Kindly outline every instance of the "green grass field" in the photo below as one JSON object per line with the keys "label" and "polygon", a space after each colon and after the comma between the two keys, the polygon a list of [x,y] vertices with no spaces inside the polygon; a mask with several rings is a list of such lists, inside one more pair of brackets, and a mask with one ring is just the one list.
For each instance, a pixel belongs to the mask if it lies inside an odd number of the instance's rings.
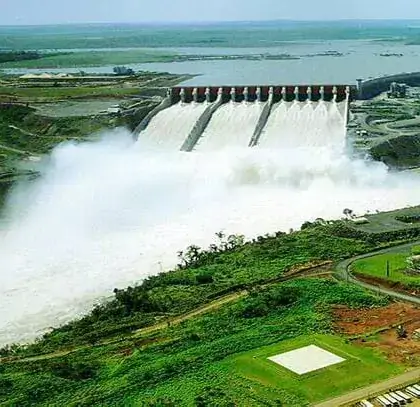
{"label": "green grass field", "polygon": [[131,96],[139,94],[139,89],[135,87],[130,88],[105,86],[101,87],[46,87],[42,88],[34,87],[27,88],[21,87],[0,87],[0,97],[14,97],[22,99],[29,99],[33,101],[38,101],[55,99],[60,100],[66,99],[104,97],[111,97]]}
{"label": "green grass field", "polygon": [[172,62],[176,55],[151,50],[147,51],[141,50],[130,50],[128,51],[99,51],[85,52],[63,53],[58,55],[46,56],[40,59],[16,61],[17,62],[8,62],[0,64],[0,69],[15,68],[37,68],[41,69],[56,68],[72,68],[91,67],[109,65],[131,64],[136,63],[168,62]]}
{"label": "green grass field", "polygon": [[[295,339],[260,348],[226,360],[223,364],[233,374],[239,375],[255,383],[255,388],[279,390],[285,391],[296,399],[308,401],[312,403],[331,398],[350,391],[385,379],[402,372],[402,368],[385,360],[381,354],[370,349],[359,347],[346,343],[345,339],[330,335],[313,335],[299,337]],[[316,345],[345,359],[342,363],[300,376],[267,359],[272,356],[309,345]]]}
{"label": "green grass field", "polygon": [[[367,258],[358,260],[352,266],[354,272],[362,275],[369,276],[386,280],[392,283],[399,283],[409,289],[416,289],[420,288],[420,278],[415,276],[411,276],[404,273],[407,267],[406,259],[411,254],[410,250],[405,249],[400,252],[394,253],[390,253]],[[386,262],[389,261],[390,267],[390,276],[386,277]]]}

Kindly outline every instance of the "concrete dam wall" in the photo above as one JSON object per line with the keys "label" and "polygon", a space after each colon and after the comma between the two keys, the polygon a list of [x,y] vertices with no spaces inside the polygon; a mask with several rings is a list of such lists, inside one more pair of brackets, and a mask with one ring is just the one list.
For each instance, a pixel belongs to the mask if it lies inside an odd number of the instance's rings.
{"label": "concrete dam wall", "polygon": [[[169,90],[166,98],[137,128],[136,137],[157,146],[185,151],[201,151],[216,150],[228,147],[288,146],[293,138],[295,145],[321,145],[331,142],[341,146],[345,140],[349,101],[357,95],[357,87],[345,85],[322,85],[288,86],[176,87]],[[327,135],[335,133],[334,139]]]}
{"label": "concrete dam wall", "polygon": [[388,76],[367,80],[360,83],[360,87],[358,91],[358,98],[364,100],[371,99],[390,89],[390,85],[394,82],[400,83],[404,83],[408,85],[413,87],[420,86],[420,72],[414,72],[412,73],[404,73]]}

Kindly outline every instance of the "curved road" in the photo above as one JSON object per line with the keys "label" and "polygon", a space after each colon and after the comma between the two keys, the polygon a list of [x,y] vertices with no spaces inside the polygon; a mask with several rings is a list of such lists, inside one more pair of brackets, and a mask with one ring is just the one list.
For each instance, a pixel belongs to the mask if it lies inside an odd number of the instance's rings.
{"label": "curved road", "polygon": [[[338,397],[315,404],[316,407],[331,407],[355,405],[359,401],[363,399],[369,399],[393,389],[399,389],[403,387],[419,380],[420,376],[420,368],[416,368],[404,373],[400,375],[369,386],[364,388],[358,389]],[[410,302],[420,306],[420,298],[391,290],[382,286],[369,284],[361,281],[354,277],[350,271],[350,267],[356,260],[368,258],[383,254],[399,252],[402,249],[410,249],[413,245],[420,244],[418,241],[413,243],[404,244],[353,257],[345,260],[337,264],[335,271],[335,277],[360,286],[380,294],[387,295],[395,299]]]}
{"label": "curved road", "polygon": [[[416,297],[390,290],[390,289],[376,285],[372,285],[359,280],[352,275],[349,269],[352,263],[360,259],[372,257],[382,254],[397,252],[405,248],[409,249],[414,245],[420,245],[420,241],[416,241],[409,243],[403,244],[357,256],[341,261],[336,265],[334,274],[336,278],[352,283],[356,284],[372,291],[398,299],[420,305],[420,297]],[[161,322],[151,326],[140,329],[133,334],[133,337],[137,337],[143,334],[161,330],[171,325],[175,325],[193,317],[213,310],[225,304],[236,300],[241,297],[247,295],[247,291],[244,290],[239,292],[233,293],[217,299],[211,303],[201,306],[182,315],[176,317],[169,321],[170,325],[168,325],[168,321]],[[34,356],[24,357],[22,359],[10,357],[0,358],[0,363],[7,360],[10,361],[20,362],[31,361],[54,358],[63,356],[83,350],[90,346],[86,345],[78,348]],[[317,269],[328,264],[330,262],[324,262],[319,264],[303,268],[282,279],[284,281],[298,277],[301,272]],[[102,342],[96,346],[106,345],[120,341],[120,339]]]}
{"label": "curved road", "polygon": [[350,266],[356,261],[360,259],[368,258],[383,254],[392,253],[396,253],[405,248],[408,249],[415,245],[419,245],[420,241],[414,242],[396,246],[357,256],[344,260],[337,264],[335,274],[336,277],[342,280],[353,283],[377,293],[389,296],[396,299],[405,301],[420,305],[420,297],[414,296],[391,290],[391,289],[378,285],[374,285],[358,280],[350,271]]}

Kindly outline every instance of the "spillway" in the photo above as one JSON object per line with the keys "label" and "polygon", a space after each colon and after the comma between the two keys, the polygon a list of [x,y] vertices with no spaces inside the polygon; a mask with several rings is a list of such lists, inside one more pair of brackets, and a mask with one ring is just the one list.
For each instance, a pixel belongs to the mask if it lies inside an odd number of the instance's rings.
{"label": "spillway", "polygon": [[221,106],[214,114],[208,126],[199,140],[194,150],[203,151],[213,151],[222,149],[228,147],[247,147],[252,137],[262,111],[266,103],[254,102],[230,102]]}
{"label": "spillway", "polygon": [[[198,95],[199,104],[192,101],[192,91],[187,93],[187,103],[180,104],[175,91],[168,107],[150,116],[140,137],[163,147],[161,152],[126,147],[134,135],[111,132],[96,143],[61,144],[43,166],[42,175],[31,182],[30,188],[16,188],[6,209],[7,223],[0,233],[0,347],[8,343],[30,340],[48,330],[49,326],[58,326],[89,310],[98,300],[109,297],[115,287],[122,288],[138,283],[149,276],[175,268],[179,261],[176,252],[192,244],[207,247],[214,242],[214,233],[221,230],[228,234],[243,234],[249,239],[268,233],[299,228],[305,220],[341,218],[344,207],[361,214],[369,210],[389,210],[418,203],[420,199],[420,177],[414,174],[396,174],[388,171],[382,163],[366,162],[331,152],[327,148],[287,149],[288,142],[297,145],[343,146],[347,102],[333,102],[333,94],[314,92],[307,102],[295,97],[292,88],[275,87],[272,100],[268,88],[262,88],[260,99],[250,88],[247,105],[239,96],[231,103],[230,88],[222,89],[221,106],[217,101],[217,89],[211,89],[209,100],[203,101],[205,89]],[[203,153],[178,153],[179,148],[198,123],[205,123],[208,129],[196,149],[220,149]],[[255,142],[275,148],[221,148],[226,145],[248,145],[260,109],[258,129],[268,122],[263,134],[256,132]],[[209,105],[212,115],[206,121]]]}
{"label": "spillway", "polygon": [[152,146],[157,146],[169,149],[179,150],[190,132],[201,115],[209,105],[208,103],[184,103],[180,102],[158,113],[151,121],[145,130],[139,134],[139,138],[144,140]]}
{"label": "spillway", "polygon": [[175,88],[168,90],[167,97],[139,124],[136,136],[154,146],[160,146],[166,150],[201,151],[217,151],[228,147],[233,148],[249,146],[272,149],[287,148],[294,148],[302,146],[315,147],[329,147],[336,150],[345,148],[348,104],[354,95],[355,89],[349,86],[341,85],[292,86],[272,86],[185,88]]}
{"label": "spillway", "polygon": [[273,106],[272,111],[265,128],[262,133],[259,140],[259,146],[263,148],[294,148],[304,146],[319,147],[323,147],[327,146],[333,149],[343,149],[345,145],[346,127],[346,102],[327,102],[323,101],[315,102],[310,101],[300,102],[296,101],[290,102],[281,101]]}

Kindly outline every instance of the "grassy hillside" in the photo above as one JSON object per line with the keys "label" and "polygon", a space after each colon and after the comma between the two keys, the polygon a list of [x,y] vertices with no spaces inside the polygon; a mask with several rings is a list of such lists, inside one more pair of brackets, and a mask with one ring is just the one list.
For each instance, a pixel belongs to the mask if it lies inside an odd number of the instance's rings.
{"label": "grassy hillside", "polygon": [[[378,353],[348,345],[341,339],[329,336],[313,337],[314,334],[333,334],[329,311],[334,304],[346,304],[357,307],[382,305],[384,301],[355,288],[327,280],[303,279],[257,291],[248,297],[208,315],[191,320],[153,335],[129,339],[112,344],[82,349],[67,356],[43,360],[3,364],[3,387],[0,400],[15,405],[131,405],[224,405],[276,405],[301,406],[401,372],[402,368],[387,362]],[[348,363],[323,372],[323,377],[306,378],[304,386],[288,373],[269,365],[259,367],[250,355],[256,354],[265,365],[265,355],[290,347],[292,338],[302,338],[291,344],[322,342],[320,346],[337,348],[339,355],[347,354]],[[337,375],[348,378],[331,387],[331,378]],[[273,344],[271,349],[261,348]],[[318,392],[311,392],[315,385]]]}
{"label": "grassy hillside", "polygon": [[372,156],[375,160],[382,161],[389,166],[402,169],[415,167],[419,166],[420,161],[419,157],[420,149],[420,135],[404,136],[396,137],[382,143],[380,143],[372,147],[370,151]]}
{"label": "grassy hillside", "polygon": [[[300,265],[341,259],[386,244],[389,235],[363,235],[352,237],[353,232],[337,222],[329,225],[307,224],[303,231],[260,238],[245,244],[240,236],[220,237],[220,244],[205,250],[192,246],[180,255],[180,264],[176,270],[149,278],[138,286],[115,291],[113,300],[94,309],[90,315],[54,330],[31,346],[3,349],[0,353],[10,359],[3,359],[0,386],[0,403],[23,406],[90,405],[113,406],[117,405],[138,406],[303,406],[388,377],[403,371],[404,367],[386,361],[383,355],[372,349],[359,348],[334,332],[331,309],[337,305],[355,308],[367,308],[385,305],[388,301],[356,287],[324,278],[303,278],[282,282],[284,275]],[[300,378],[267,361],[266,357],[308,344],[316,344],[345,358],[346,362]],[[190,316],[179,323],[171,323],[174,317],[212,301],[220,304],[208,312]],[[137,329],[159,323],[158,330]],[[222,299],[237,292],[228,302]]]}
{"label": "grassy hillside", "polygon": [[362,253],[375,246],[361,240],[342,238],[331,235],[333,228],[320,226],[289,235],[281,233],[271,237],[262,237],[253,243],[242,244],[240,237],[222,237],[220,244],[207,250],[202,250],[195,246],[191,246],[181,255],[178,269],[147,278],[141,285],[114,292],[114,300],[96,308],[91,314],[82,319],[55,330],[46,336],[43,342],[35,345],[24,352],[29,354],[94,343],[104,338],[113,338],[126,335],[138,329],[155,323],[166,317],[182,314],[226,295],[277,281],[288,271],[299,265],[326,260],[346,258],[356,253]]}

